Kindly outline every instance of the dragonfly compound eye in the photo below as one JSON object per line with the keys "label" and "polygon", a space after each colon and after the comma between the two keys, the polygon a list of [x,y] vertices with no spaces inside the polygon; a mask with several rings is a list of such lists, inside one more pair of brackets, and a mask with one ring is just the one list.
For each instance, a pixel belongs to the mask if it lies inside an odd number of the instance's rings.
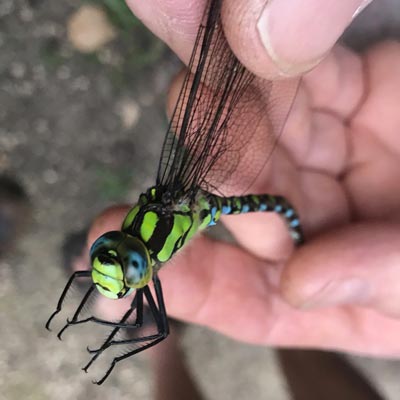
{"label": "dragonfly compound eye", "polygon": [[148,250],[142,241],[135,237],[127,235],[124,241],[119,245],[118,249],[122,262],[124,274],[124,280],[126,287],[137,289],[144,287],[148,284],[152,277],[152,266]]}
{"label": "dragonfly compound eye", "polygon": [[92,279],[100,293],[109,298],[114,299],[118,299],[129,295],[133,289],[138,289],[146,286],[152,277],[152,267],[148,251],[143,243],[139,239],[122,232],[112,231],[103,235],[96,240],[91,249]]}

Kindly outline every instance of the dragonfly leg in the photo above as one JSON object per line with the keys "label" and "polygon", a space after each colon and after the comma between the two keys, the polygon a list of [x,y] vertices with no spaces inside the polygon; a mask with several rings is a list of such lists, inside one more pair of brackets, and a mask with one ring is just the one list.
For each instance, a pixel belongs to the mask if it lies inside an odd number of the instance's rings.
{"label": "dragonfly leg", "polygon": [[[132,328],[137,328],[142,326],[143,320],[143,290],[139,289],[141,290],[137,290],[136,294],[132,302],[130,308],[126,312],[119,323],[116,325],[102,345],[97,349],[91,349],[87,346],[87,350],[90,354],[94,354],[86,366],[81,369],[86,372],[96,359],[110,346],[113,341],[113,339],[122,327],[127,329]],[[130,316],[135,309],[136,311],[136,319],[134,324],[126,323]]]}
{"label": "dragonfly leg", "polygon": [[[93,349],[87,348],[88,352],[92,354],[94,353],[98,353],[102,351],[109,346],[109,344],[121,328],[130,329],[138,328],[142,326],[143,322],[143,290],[141,289],[136,291],[137,292],[132,302],[130,307],[118,323],[114,323],[106,321],[98,322],[100,323],[105,322],[105,325],[109,325],[114,327],[114,328],[108,337],[101,346],[101,347],[97,349]],[[126,323],[126,322],[134,310],[136,310],[136,319],[134,323]]]}
{"label": "dragonfly leg", "polygon": [[118,341],[110,341],[107,343],[107,347],[114,345],[128,345],[134,343],[144,342],[144,345],[129,352],[113,359],[109,368],[104,375],[99,381],[95,381],[96,384],[101,385],[111,373],[117,363],[138,353],[156,345],[167,337],[169,333],[168,319],[165,308],[160,280],[157,275],[153,275],[153,280],[158,306],[157,305],[148,286],[144,287],[143,291],[154,319],[157,325],[158,332],[154,335],[150,335]]}
{"label": "dragonfly leg", "polygon": [[62,339],[62,335],[69,326],[74,325],[78,323],[78,318],[84,306],[88,300],[95,289],[95,284],[92,284],[86,293],[78,307],[73,316],[72,320],[67,319],[67,323],[65,325],[59,332],[57,336],[60,340]]}
{"label": "dragonfly leg", "polygon": [[59,299],[56,309],[49,318],[45,326],[47,330],[51,331],[50,326],[51,322],[56,315],[61,311],[63,303],[65,299],[66,295],[72,284],[75,279],[81,277],[90,277],[91,275],[91,271],[87,270],[83,271],[77,271],[72,274],[65,287]]}
{"label": "dragonfly leg", "polygon": [[[97,324],[114,327],[115,328],[136,328],[141,327],[143,318],[142,315],[142,311],[137,303],[137,302],[142,301],[142,297],[141,290],[138,290],[132,302],[130,307],[127,312],[119,322],[108,321],[94,316],[91,316],[87,318],[75,321],[74,322],[70,321],[70,324],[76,325],[85,323],[89,322],[93,322]],[[130,315],[136,308],[138,309],[137,314],[136,322],[134,324],[125,322]]]}

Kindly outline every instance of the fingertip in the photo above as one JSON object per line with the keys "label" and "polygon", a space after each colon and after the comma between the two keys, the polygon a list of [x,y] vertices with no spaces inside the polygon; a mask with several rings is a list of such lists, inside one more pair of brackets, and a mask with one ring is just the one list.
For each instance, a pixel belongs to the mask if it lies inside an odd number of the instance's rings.
{"label": "fingertip", "polygon": [[285,76],[295,76],[310,70],[319,63],[332,48],[359,10],[363,0],[351,0],[344,2],[338,2],[334,0],[309,0],[306,4],[302,1],[285,0],[265,1],[257,22],[257,30],[261,41],[272,60]]}
{"label": "fingertip", "polygon": [[318,64],[331,49],[359,10],[363,0],[352,0],[339,3],[335,0],[329,0],[322,2],[318,0],[311,0],[307,2],[288,0],[251,0],[225,0],[223,6],[223,19],[225,30],[229,43],[240,60],[254,73],[266,79],[272,79],[281,77],[298,76],[310,70]]}

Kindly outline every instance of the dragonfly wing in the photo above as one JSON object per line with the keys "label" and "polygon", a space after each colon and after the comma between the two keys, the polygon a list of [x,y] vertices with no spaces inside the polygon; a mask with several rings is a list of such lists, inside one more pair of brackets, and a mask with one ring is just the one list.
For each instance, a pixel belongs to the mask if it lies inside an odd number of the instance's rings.
{"label": "dragonfly wing", "polygon": [[221,0],[211,0],[196,39],[188,70],[165,138],[157,176],[157,184],[163,186],[172,193],[179,191],[195,194],[196,190],[201,189],[226,195],[240,193],[250,186],[270,156],[279,136],[296,93],[298,80],[289,80],[272,82],[260,79],[246,69],[231,51],[223,32],[220,16],[221,8]]}

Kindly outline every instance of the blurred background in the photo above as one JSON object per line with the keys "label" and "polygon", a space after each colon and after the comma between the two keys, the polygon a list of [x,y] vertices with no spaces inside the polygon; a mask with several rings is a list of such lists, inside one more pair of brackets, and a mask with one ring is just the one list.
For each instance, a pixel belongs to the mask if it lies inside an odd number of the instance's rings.
{"label": "blurred background", "polygon": [[[153,184],[163,136],[167,126],[164,105],[169,81],[181,66],[179,60],[132,15],[122,0],[0,0],[0,319],[0,399],[112,399],[153,398],[154,380],[146,355],[135,357],[120,365],[100,390],[79,368],[86,362],[86,342],[71,330],[62,343],[43,328],[66,282],[65,255],[61,249],[68,235],[85,229],[96,214],[114,203],[132,203],[143,190]],[[206,399],[266,399],[287,400],[291,398],[275,353],[271,350],[239,343],[202,328],[190,326],[182,330],[182,345],[190,371]],[[400,37],[400,4],[398,0],[378,0],[360,15],[343,37],[343,41],[359,50],[382,38]],[[398,399],[400,391],[400,362],[354,357],[350,360],[378,389],[385,399]]]}

